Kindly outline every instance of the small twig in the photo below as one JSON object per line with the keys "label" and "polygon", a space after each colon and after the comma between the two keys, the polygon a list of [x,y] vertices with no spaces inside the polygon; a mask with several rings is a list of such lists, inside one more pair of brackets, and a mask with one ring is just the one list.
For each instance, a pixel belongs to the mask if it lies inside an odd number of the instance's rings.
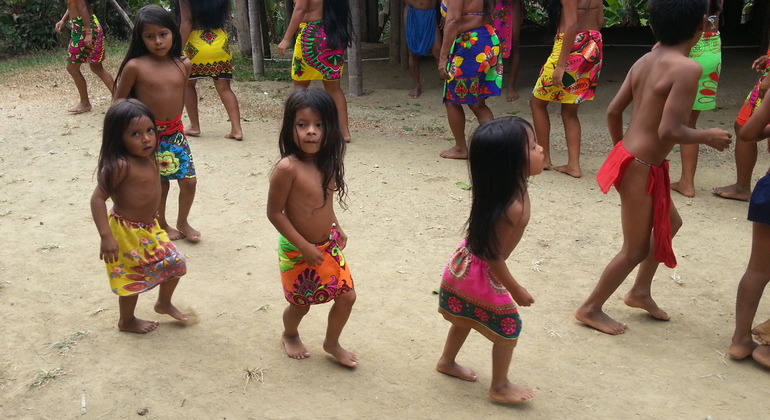
{"label": "small twig", "polygon": [[245,393],[246,388],[250,380],[256,380],[260,382],[260,383],[264,383],[264,371],[268,368],[262,368],[262,367],[251,369],[247,367],[245,370],[245,383],[243,392]]}

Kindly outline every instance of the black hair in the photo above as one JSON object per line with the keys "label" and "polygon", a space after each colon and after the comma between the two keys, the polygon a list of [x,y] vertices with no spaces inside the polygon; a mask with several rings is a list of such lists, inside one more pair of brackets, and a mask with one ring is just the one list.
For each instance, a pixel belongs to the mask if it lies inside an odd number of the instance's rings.
{"label": "black hair", "polygon": [[649,20],[649,24],[655,36],[657,41],[664,45],[675,45],[690,39],[694,36],[702,22],[707,12],[707,0],[650,0],[648,4]]}
{"label": "black hair", "polygon": [[722,9],[721,0],[710,0],[709,3],[708,8],[708,12],[706,12],[710,15],[715,15],[719,13],[721,13]]}
{"label": "black hair", "polygon": [[229,19],[231,10],[230,0],[172,0],[172,10],[178,24],[181,24],[181,14],[179,8],[179,2],[183,1],[187,3],[189,7],[191,16],[193,29],[212,30],[223,28]]}
{"label": "black hair", "polygon": [[348,0],[323,0],[323,22],[328,44],[332,48],[345,48],[351,46],[353,40],[354,32],[352,24],[352,16]]}
{"label": "black hair", "polygon": [[558,30],[560,23],[562,7],[563,7],[561,0],[551,0],[547,8],[548,22],[546,35],[548,39],[553,39],[558,32]]}
{"label": "black hair", "polygon": [[281,157],[295,156],[301,160],[307,158],[295,140],[295,122],[297,113],[303,109],[310,108],[323,122],[324,128],[319,150],[315,157],[315,163],[322,175],[322,188],[324,192],[324,202],[326,202],[330,185],[334,184],[334,192],[338,193],[338,202],[342,207],[346,208],[345,198],[347,194],[347,189],[344,179],[344,166],[343,161],[346,145],[340,129],[339,119],[337,109],[333,99],[325,90],[315,87],[295,89],[286,100],[282,127],[279,136],[279,148]]}
{"label": "black hair", "polygon": [[[477,127],[470,140],[468,162],[472,188],[472,201],[470,214],[467,223],[467,245],[471,253],[484,259],[495,259],[500,255],[499,242],[496,233],[496,225],[501,218],[507,218],[506,211],[513,201],[522,199],[526,193],[529,170],[529,131],[533,131],[530,123],[520,117],[510,116],[494,119]],[[506,221],[513,224],[511,220]]]}
{"label": "black hair", "polygon": [[123,140],[124,133],[130,124],[136,119],[145,116],[155,125],[155,117],[151,110],[141,102],[135,99],[123,99],[115,102],[108,110],[105,116],[103,125],[102,140],[97,167],[97,176],[100,184],[108,195],[112,195],[116,187],[114,180],[117,174],[119,161],[129,162],[128,158],[130,154],[127,149]]}

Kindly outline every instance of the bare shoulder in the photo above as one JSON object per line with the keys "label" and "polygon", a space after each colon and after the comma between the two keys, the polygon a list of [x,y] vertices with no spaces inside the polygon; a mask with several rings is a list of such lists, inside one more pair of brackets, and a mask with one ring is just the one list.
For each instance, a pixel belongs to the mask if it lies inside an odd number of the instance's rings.
{"label": "bare shoulder", "polygon": [[289,156],[281,159],[275,166],[272,173],[271,178],[272,179],[277,176],[283,177],[288,176],[292,176],[296,173],[297,169],[296,160],[293,156]]}
{"label": "bare shoulder", "polygon": [[519,226],[522,222],[526,222],[528,218],[528,196],[525,194],[523,198],[514,200],[508,207],[506,210],[506,215],[509,220],[513,223],[513,226]]}

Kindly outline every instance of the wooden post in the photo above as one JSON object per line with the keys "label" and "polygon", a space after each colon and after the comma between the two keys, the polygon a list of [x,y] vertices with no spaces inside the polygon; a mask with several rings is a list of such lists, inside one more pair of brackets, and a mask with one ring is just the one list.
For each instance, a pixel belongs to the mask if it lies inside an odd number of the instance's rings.
{"label": "wooden post", "polygon": [[348,61],[348,66],[349,94],[352,96],[359,96],[363,95],[363,78],[361,48],[361,42],[363,21],[362,17],[363,11],[363,2],[366,0],[349,0],[352,18],[353,32],[354,32],[352,45],[347,49]]}
{"label": "wooden post", "polygon": [[390,30],[389,61],[391,65],[396,65],[401,63],[401,51],[403,27],[402,29],[403,20],[402,16],[403,4],[402,0],[389,0],[388,7],[388,14],[390,18]]}
{"label": "wooden post", "polygon": [[264,57],[263,53],[261,20],[259,14],[259,8],[257,4],[258,0],[248,0],[248,13],[249,17],[252,52],[253,70],[253,76],[264,76]]}
{"label": "wooden post", "polygon": [[239,49],[241,56],[249,58],[252,57],[250,28],[248,16],[248,5],[247,0],[235,0],[234,5],[234,25],[236,29]]}
{"label": "wooden post", "polygon": [[130,19],[128,15],[117,2],[116,0],[109,0],[111,4],[115,7],[119,14],[122,16],[124,20],[128,25],[130,29],[129,33],[133,31],[133,27],[134,27],[132,20]]}

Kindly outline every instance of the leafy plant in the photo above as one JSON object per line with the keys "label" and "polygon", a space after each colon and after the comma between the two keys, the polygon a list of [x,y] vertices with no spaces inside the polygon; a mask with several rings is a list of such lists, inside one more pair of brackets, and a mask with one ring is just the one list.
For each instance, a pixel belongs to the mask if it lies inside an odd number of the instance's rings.
{"label": "leafy plant", "polygon": [[46,0],[0,0],[0,58],[17,55],[22,53],[50,49],[57,45],[58,39],[54,27],[65,11],[63,3]]}

